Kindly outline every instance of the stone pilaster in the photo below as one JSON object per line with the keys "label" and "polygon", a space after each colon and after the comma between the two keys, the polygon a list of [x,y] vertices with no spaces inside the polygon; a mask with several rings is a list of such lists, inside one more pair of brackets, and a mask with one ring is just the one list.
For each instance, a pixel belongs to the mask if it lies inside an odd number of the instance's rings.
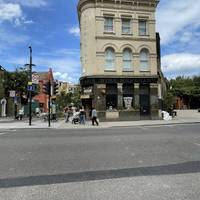
{"label": "stone pilaster", "polygon": [[140,109],[140,105],[139,94],[140,87],[139,83],[134,83],[134,108],[135,110],[139,110]]}
{"label": "stone pilaster", "polygon": [[159,117],[159,109],[158,94],[158,84],[151,83],[150,86],[150,102],[151,114],[151,118],[154,119],[158,119]]}
{"label": "stone pilaster", "polygon": [[93,103],[98,111],[105,111],[106,109],[106,84],[96,84],[94,87],[94,101]]}
{"label": "stone pilaster", "polygon": [[117,85],[118,91],[118,110],[122,110],[123,108],[123,84],[122,83],[118,83]]}

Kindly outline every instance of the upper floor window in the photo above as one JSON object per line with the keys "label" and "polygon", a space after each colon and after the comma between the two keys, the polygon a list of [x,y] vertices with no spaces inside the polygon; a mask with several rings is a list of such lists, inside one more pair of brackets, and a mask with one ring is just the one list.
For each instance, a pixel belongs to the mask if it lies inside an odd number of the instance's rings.
{"label": "upper floor window", "polygon": [[107,32],[113,32],[114,28],[113,30],[113,17],[105,17],[104,27],[104,31]]}
{"label": "upper floor window", "polygon": [[107,48],[105,52],[105,70],[114,70],[115,68],[114,63],[115,65],[115,53],[113,48]]}
{"label": "upper floor window", "polygon": [[132,51],[129,49],[125,49],[123,52],[123,71],[132,71],[133,70],[132,67]]}
{"label": "upper floor window", "polygon": [[122,33],[125,34],[130,34],[131,32],[131,19],[122,19]]}
{"label": "upper floor window", "polygon": [[149,71],[149,51],[146,49],[142,49],[140,53],[140,71]]}
{"label": "upper floor window", "polygon": [[145,20],[139,20],[139,35],[144,36],[142,35],[147,35],[147,21]]}

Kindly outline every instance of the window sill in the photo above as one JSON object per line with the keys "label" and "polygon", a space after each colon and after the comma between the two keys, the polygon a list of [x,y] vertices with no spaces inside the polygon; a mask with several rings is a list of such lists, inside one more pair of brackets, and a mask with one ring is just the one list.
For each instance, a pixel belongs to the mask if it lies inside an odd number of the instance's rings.
{"label": "window sill", "polygon": [[150,37],[150,35],[141,35],[139,34],[140,37]]}
{"label": "window sill", "polygon": [[134,72],[134,70],[124,70],[121,72]]}
{"label": "window sill", "polygon": [[104,72],[116,72],[116,70],[104,70]]}
{"label": "window sill", "polygon": [[133,36],[133,33],[122,33],[123,36]]}
{"label": "window sill", "polygon": [[105,34],[115,35],[115,32],[104,31],[104,35]]}

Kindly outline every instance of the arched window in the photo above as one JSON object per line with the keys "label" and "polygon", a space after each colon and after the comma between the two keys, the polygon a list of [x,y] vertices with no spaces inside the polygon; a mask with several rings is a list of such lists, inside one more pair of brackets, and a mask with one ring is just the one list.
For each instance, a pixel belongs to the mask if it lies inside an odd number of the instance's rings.
{"label": "arched window", "polygon": [[132,67],[132,51],[129,49],[125,49],[123,52],[123,71],[132,71],[133,70]]}
{"label": "arched window", "polygon": [[114,63],[115,65],[115,56],[114,49],[109,47],[109,48],[106,49],[105,54],[105,70],[114,70],[115,68]]}
{"label": "arched window", "polygon": [[149,71],[149,51],[146,49],[142,49],[140,53],[140,71]]}

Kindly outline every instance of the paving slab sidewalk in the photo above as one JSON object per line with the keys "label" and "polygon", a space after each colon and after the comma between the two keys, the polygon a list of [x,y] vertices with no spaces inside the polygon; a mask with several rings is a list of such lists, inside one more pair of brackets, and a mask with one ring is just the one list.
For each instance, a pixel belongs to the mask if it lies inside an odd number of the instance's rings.
{"label": "paving slab sidewalk", "polygon": [[[93,128],[98,129],[103,128],[122,127],[142,126],[151,126],[160,125],[158,126],[166,125],[185,124],[191,124],[200,123],[200,118],[198,119],[174,119],[170,121],[158,120],[130,121],[110,122],[101,122],[99,126],[92,126],[91,122],[87,121],[85,125],[77,124],[65,123],[64,120],[56,122],[51,123],[51,127],[50,128],[57,129],[91,129]],[[32,129],[39,129],[48,128],[48,123],[46,123],[39,121],[34,121],[30,127],[27,121],[15,121],[17,122],[7,123],[0,123],[0,129],[25,129],[23,128]]]}
{"label": "paving slab sidewalk", "polygon": [[[100,122],[100,126],[92,126],[91,121],[87,121],[85,125],[67,123],[66,124],[64,120],[60,120],[56,122],[52,122],[50,128],[57,129],[83,129],[88,128],[86,129],[98,128],[96,129],[103,128],[122,127],[143,126],[153,126],[158,125],[160,126],[165,125],[186,124],[191,124],[200,123],[200,113],[199,113],[195,110],[181,110],[183,111],[178,111],[178,116],[174,118],[175,119],[169,121],[159,120],[149,120],[131,121],[127,121],[107,122]],[[32,122],[32,126],[29,126],[28,120],[20,121],[14,121],[13,118],[10,124],[9,121],[4,122],[0,120],[0,129],[22,129],[26,128],[37,129],[49,128],[47,122],[41,122],[40,120],[34,119]]]}

